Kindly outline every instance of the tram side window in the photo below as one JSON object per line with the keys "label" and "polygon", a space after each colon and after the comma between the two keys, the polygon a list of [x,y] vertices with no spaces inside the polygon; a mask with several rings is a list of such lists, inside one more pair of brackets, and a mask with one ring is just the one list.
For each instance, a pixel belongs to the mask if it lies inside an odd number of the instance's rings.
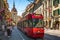
{"label": "tram side window", "polygon": [[22,22],[20,22],[20,26],[22,29]]}
{"label": "tram side window", "polygon": [[21,22],[18,22],[17,25],[19,27],[21,27]]}
{"label": "tram side window", "polygon": [[24,28],[25,26],[25,21],[24,23]]}
{"label": "tram side window", "polygon": [[20,22],[18,22],[17,25],[17,27],[20,27]]}
{"label": "tram side window", "polygon": [[24,21],[24,27],[28,27],[28,22],[26,21]]}
{"label": "tram side window", "polygon": [[22,27],[24,27],[24,22],[22,22]]}
{"label": "tram side window", "polygon": [[17,24],[18,28],[19,26],[19,21]]}
{"label": "tram side window", "polygon": [[28,22],[28,26],[31,27],[32,27],[32,21],[30,19]]}

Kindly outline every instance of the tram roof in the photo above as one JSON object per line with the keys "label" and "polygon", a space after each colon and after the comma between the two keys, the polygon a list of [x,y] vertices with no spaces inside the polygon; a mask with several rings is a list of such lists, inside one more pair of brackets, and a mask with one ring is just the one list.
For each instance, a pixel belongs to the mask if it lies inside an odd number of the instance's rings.
{"label": "tram roof", "polygon": [[28,19],[34,19],[32,18],[39,19],[43,19],[43,15],[42,14],[38,14],[32,13],[33,14],[29,14],[25,17]]}

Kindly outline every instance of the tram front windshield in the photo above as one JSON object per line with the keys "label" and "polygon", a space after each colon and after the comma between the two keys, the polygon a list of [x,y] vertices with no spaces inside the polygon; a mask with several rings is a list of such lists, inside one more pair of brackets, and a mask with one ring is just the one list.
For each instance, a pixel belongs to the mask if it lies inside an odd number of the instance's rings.
{"label": "tram front windshield", "polygon": [[43,20],[39,19],[33,19],[33,26],[36,27],[43,27]]}
{"label": "tram front windshield", "polygon": [[43,20],[39,19],[34,19],[26,21],[29,23],[27,23],[29,27],[43,27]]}

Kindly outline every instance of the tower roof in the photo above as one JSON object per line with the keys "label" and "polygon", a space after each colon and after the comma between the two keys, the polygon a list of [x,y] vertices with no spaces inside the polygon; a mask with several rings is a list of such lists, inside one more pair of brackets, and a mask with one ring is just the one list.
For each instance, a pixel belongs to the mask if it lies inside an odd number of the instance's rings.
{"label": "tower roof", "polygon": [[11,11],[17,12],[16,8],[15,7],[15,1],[13,1],[13,7]]}

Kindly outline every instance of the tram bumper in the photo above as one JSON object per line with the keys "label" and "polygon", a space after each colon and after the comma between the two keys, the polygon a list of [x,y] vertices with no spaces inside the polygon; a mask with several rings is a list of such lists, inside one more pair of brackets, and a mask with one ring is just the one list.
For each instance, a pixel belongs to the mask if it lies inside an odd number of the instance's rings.
{"label": "tram bumper", "polygon": [[44,37],[44,33],[33,33],[32,37],[35,38],[43,38]]}

